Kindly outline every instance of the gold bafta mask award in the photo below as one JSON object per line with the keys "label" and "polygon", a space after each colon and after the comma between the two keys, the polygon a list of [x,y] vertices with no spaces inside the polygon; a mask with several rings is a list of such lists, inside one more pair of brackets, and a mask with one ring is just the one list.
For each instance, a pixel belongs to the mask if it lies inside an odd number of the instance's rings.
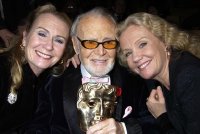
{"label": "gold bafta mask award", "polygon": [[118,88],[114,86],[106,84],[100,83],[85,83],[79,88],[78,95],[77,107],[78,111],[78,115],[79,119],[80,127],[83,131],[87,131],[88,128],[93,125],[105,119],[112,117],[112,115],[115,109],[116,104],[117,96],[119,96],[119,92],[121,96],[121,88],[118,93],[117,90]]}

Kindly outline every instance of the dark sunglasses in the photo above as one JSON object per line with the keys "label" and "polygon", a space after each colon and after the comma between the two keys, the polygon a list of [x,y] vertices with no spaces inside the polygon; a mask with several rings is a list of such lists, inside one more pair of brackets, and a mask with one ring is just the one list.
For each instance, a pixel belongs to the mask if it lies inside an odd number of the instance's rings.
{"label": "dark sunglasses", "polygon": [[93,49],[97,48],[101,43],[102,45],[105,49],[112,49],[116,48],[117,44],[118,46],[118,41],[116,40],[111,40],[102,42],[98,42],[93,40],[82,40],[78,37],[76,38],[80,41],[82,46],[87,49]]}

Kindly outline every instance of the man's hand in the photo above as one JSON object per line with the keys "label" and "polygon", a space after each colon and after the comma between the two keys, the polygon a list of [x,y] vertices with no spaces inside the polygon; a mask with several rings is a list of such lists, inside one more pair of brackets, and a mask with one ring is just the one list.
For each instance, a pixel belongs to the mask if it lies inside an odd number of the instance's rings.
{"label": "man's hand", "polygon": [[146,104],[148,108],[148,109],[155,118],[156,118],[161,115],[161,114],[166,112],[165,98],[164,98],[161,87],[159,86],[158,85],[157,89],[153,89],[150,94],[150,95],[147,100]]}
{"label": "man's hand", "polygon": [[9,42],[15,35],[13,33],[6,29],[1,29],[0,32],[0,36],[4,42],[7,48],[9,46]]}
{"label": "man's hand", "polygon": [[112,118],[108,118],[110,119],[107,119],[96,124],[92,126],[88,129],[87,134],[124,134],[124,130],[122,125],[121,123],[116,121]]}

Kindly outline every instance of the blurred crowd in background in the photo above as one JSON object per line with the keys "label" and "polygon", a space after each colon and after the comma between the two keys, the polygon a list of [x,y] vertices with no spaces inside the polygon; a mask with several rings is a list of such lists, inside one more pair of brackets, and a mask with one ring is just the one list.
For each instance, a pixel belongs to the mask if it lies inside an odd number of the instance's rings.
{"label": "blurred crowd in background", "polygon": [[172,23],[173,23],[186,30],[198,31],[200,28],[200,1],[198,0],[166,0],[162,1],[158,0],[112,0],[65,0],[22,0],[18,1],[8,0],[0,0],[1,17],[0,20],[0,27],[1,47],[3,42],[8,40],[14,34],[21,34],[23,30],[25,24],[25,20],[28,14],[34,9],[39,6],[49,2],[55,5],[59,10],[65,12],[73,20],[77,15],[81,13],[89,10],[97,6],[106,8],[111,11],[116,18],[118,22],[122,21],[124,19],[129,15],[136,12],[147,12],[158,15],[162,17]]}

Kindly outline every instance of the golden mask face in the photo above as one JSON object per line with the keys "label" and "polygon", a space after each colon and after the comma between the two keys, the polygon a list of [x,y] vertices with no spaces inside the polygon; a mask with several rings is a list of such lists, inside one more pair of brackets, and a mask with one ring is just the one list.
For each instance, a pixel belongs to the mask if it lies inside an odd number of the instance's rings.
{"label": "golden mask face", "polygon": [[108,118],[112,117],[112,115],[115,109],[117,95],[116,97],[116,87],[114,87],[114,86],[101,83],[84,83],[80,88],[78,94],[78,99],[77,104],[80,127],[83,131],[87,131],[88,128],[93,125],[107,118]]}

